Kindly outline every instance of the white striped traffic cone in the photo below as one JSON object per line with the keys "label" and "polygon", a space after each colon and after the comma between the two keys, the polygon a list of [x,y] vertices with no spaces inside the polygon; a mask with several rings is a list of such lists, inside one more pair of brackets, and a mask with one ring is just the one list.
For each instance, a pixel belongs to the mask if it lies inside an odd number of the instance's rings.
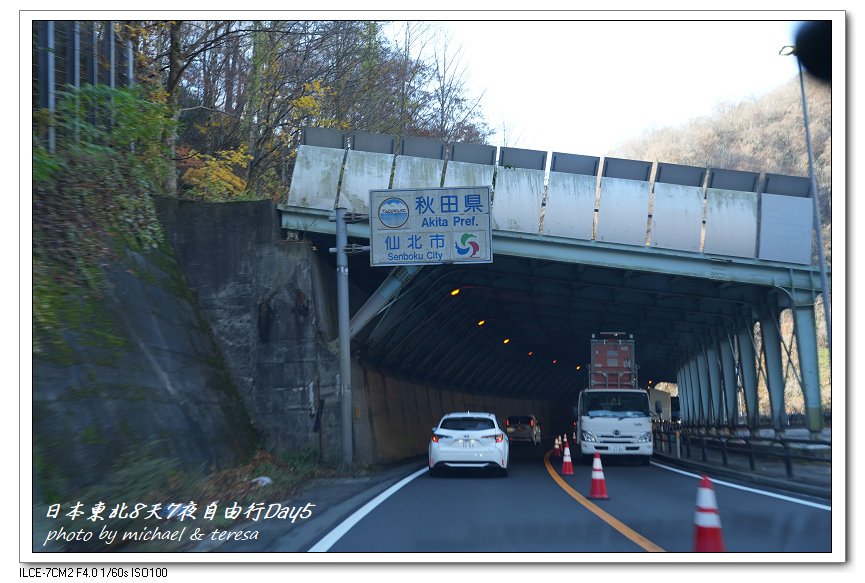
{"label": "white striped traffic cone", "polygon": [[562,475],[574,475],[573,467],[568,444],[565,439],[564,446],[564,453],[562,469]]}
{"label": "white striped traffic cone", "polygon": [[608,499],[608,496],[601,461],[600,454],[596,451],[593,460],[591,487],[589,497],[595,499]]}
{"label": "white striped traffic cone", "polygon": [[724,552],[721,523],[714,490],[711,482],[707,476],[703,475],[697,494],[695,518],[695,535],[694,552]]}

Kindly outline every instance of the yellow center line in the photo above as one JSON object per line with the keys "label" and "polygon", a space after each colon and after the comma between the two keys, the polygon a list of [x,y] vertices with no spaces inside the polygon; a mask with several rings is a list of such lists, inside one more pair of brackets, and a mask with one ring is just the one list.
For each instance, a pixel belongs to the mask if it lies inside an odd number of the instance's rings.
{"label": "yellow center line", "polygon": [[611,515],[606,512],[577,492],[554,470],[549,461],[552,451],[548,451],[544,457],[544,461],[547,471],[558,485],[568,494],[591,512],[607,523],[633,542],[649,552],[665,552],[663,549],[638,533]]}

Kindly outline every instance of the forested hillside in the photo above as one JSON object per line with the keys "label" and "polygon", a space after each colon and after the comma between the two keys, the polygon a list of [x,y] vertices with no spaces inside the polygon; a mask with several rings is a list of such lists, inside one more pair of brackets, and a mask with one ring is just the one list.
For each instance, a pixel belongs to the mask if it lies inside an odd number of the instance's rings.
{"label": "forested hillside", "polygon": [[[799,79],[794,77],[790,82],[759,98],[720,106],[712,115],[697,119],[678,127],[654,129],[615,149],[610,155],[622,157],[698,166],[802,176],[808,176],[808,162]],[[805,86],[821,215],[824,247],[827,265],[831,267],[832,184],[831,179],[831,87],[806,77]],[[820,379],[823,407],[831,411],[831,378],[825,320],[821,298],[817,298],[817,324],[820,362]],[[782,335],[786,344],[791,345],[791,358],[783,354],[784,366],[788,371],[788,360],[798,365],[798,356],[793,340],[792,315],[785,309],[781,318]],[[789,374],[785,399],[792,412],[804,411],[802,396],[794,375]],[[760,382],[760,412],[766,415],[769,410],[768,394],[762,376]]]}
{"label": "forested hillside", "polygon": [[397,40],[388,39],[381,23],[352,21],[156,21],[125,24],[140,47],[137,65],[138,76],[166,100],[178,123],[176,133],[168,136],[165,144],[177,153],[179,196],[215,200],[268,197],[278,201],[286,192],[302,126],[329,127],[483,143],[490,132],[466,84],[466,70],[444,35],[425,23],[410,23],[389,29],[398,31]]}
{"label": "forested hillside", "polygon": [[[799,78],[793,78],[786,84],[759,98],[722,105],[711,115],[693,120],[681,126],[655,129],[615,149],[610,155],[647,160],[728,169],[802,176],[808,176],[808,163]],[[806,77],[805,83],[815,168],[827,262],[831,262],[832,183],[831,178],[831,87]]]}

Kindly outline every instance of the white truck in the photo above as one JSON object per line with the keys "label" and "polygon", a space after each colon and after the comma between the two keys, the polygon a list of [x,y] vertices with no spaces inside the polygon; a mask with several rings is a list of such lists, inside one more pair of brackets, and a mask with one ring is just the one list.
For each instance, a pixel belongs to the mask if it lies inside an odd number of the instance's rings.
{"label": "white truck", "polygon": [[591,336],[591,363],[588,378],[588,386],[580,392],[575,414],[577,429],[576,434],[583,462],[589,462],[596,452],[604,456],[636,456],[645,464],[649,463],[653,451],[652,428],[652,414],[647,391],[638,388],[637,367],[634,358],[634,335],[620,332],[602,332]]}

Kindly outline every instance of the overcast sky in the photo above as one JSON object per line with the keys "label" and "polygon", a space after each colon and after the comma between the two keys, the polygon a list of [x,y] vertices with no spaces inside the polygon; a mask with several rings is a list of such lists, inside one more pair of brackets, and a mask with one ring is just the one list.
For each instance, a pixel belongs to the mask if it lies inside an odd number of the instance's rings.
{"label": "overcast sky", "polygon": [[[647,128],[679,125],[693,118],[711,114],[717,104],[759,96],[797,76],[796,58],[779,56],[780,47],[794,43],[796,22],[787,19],[772,21],[714,20],[692,21],[442,21],[441,28],[451,35],[451,48],[460,48],[461,63],[470,75],[472,94],[482,95],[483,117],[500,132],[490,142],[499,145],[600,156],[617,144],[637,136]],[[514,15],[490,13],[490,18],[510,17]]]}

